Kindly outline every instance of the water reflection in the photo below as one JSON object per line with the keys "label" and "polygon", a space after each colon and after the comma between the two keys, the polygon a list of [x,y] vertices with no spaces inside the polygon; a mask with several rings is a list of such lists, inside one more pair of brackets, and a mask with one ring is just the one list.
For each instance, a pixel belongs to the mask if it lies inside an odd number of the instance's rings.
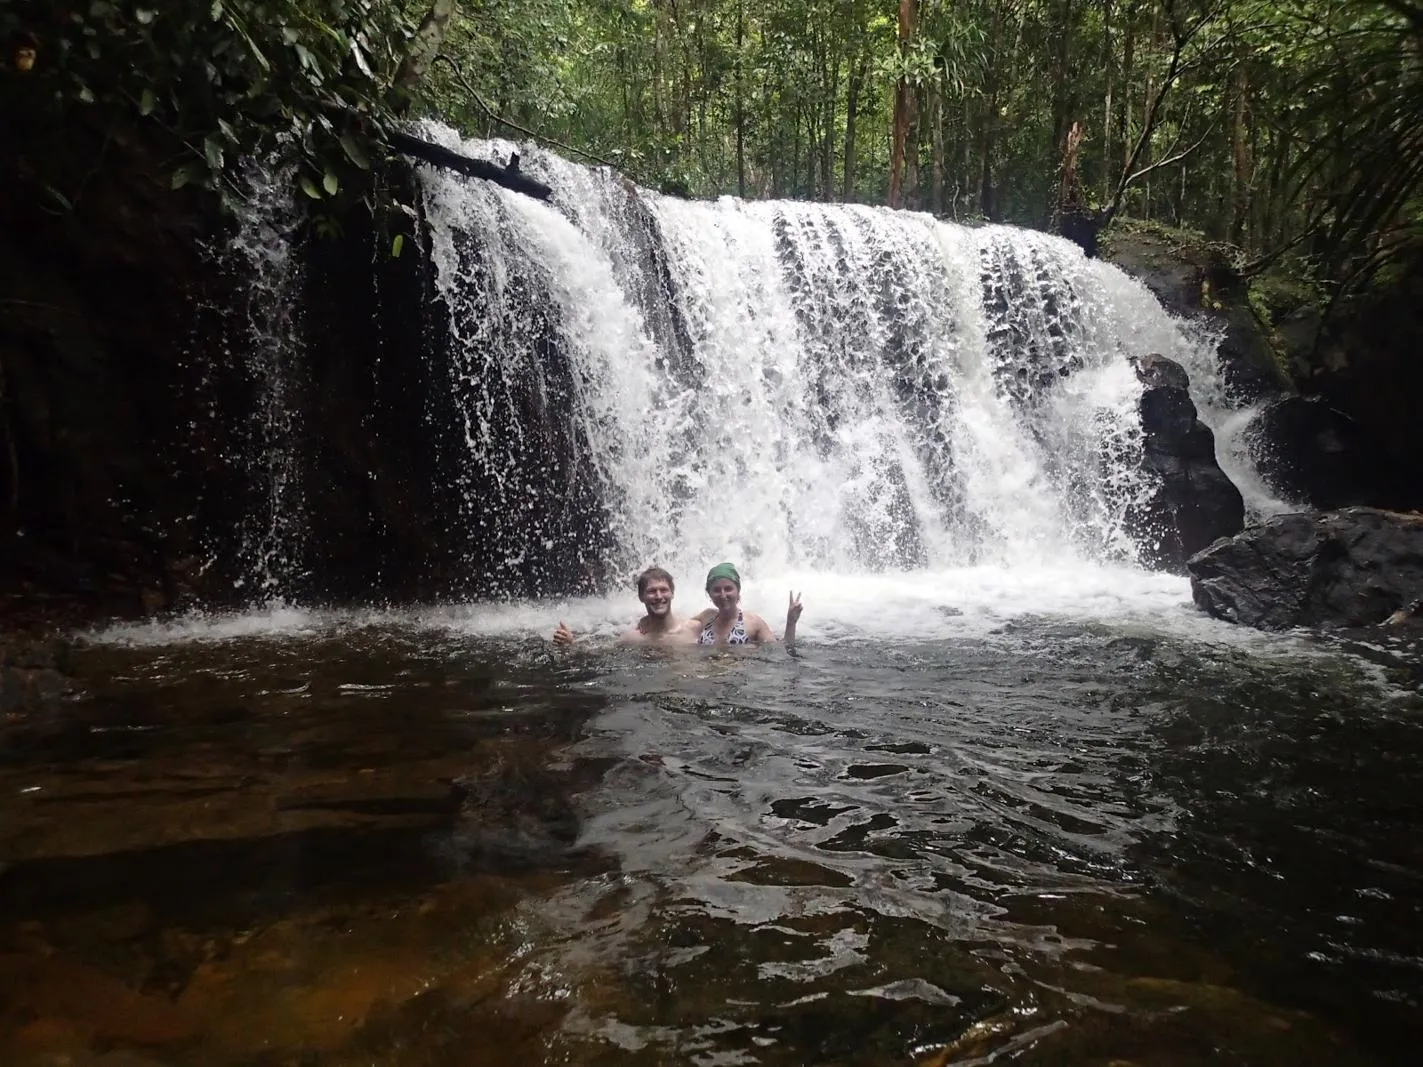
{"label": "water reflection", "polygon": [[146,648],[88,647],[76,659],[86,695],[45,720],[11,719],[1,731],[0,1049],[5,1063],[203,1064],[726,1063],[1398,1063],[1418,1039],[1423,933],[1419,913],[1420,701],[1411,667],[1386,653],[1298,646],[1265,653],[1104,625],[1022,619],[968,640],[844,641],[830,648],[714,655],[591,647],[556,655],[545,643],[384,624]]}

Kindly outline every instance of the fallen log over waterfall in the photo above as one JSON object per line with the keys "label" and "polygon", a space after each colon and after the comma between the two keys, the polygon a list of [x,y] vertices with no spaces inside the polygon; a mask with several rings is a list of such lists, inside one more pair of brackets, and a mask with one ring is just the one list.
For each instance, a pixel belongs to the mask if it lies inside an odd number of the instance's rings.
{"label": "fallen log over waterfall", "polygon": [[518,169],[516,155],[509,166],[503,167],[491,162],[462,155],[444,147],[398,131],[387,131],[386,141],[392,149],[402,154],[476,178],[491,181],[519,193],[543,200],[550,199],[552,191],[549,187],[523,174]]}

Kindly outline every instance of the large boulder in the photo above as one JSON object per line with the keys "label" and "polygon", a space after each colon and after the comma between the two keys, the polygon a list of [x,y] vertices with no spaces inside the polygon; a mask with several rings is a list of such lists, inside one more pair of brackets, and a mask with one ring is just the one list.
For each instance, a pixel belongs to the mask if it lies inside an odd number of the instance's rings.
{"label": "large boulder", "polygon": [[1181,365],[1154,353],[1133,361],[1144,388],[1139,402],[1143,431],[1142,467],[1155,477],[1156,486],[1150,496],[1134,508],[1130,521],[1146,564],[1179,571],[1191,555],[1220,538],[1235,534],[1244,527],[1244,505],[1240,492],[1217,465],[1212,431],[1200,421],[1188,391],[1189,379]]}
{"label": "large boulder", "polygon": [[1274,630],[1300,626],[1353,627],[1382,623],[1399,611],[1408,612],[1423,595],[1423,515],[1358,507],[1332,512],[1280,515],[1193,555],[1187,564],[1195,602],[1212,615],[1236,623]]}

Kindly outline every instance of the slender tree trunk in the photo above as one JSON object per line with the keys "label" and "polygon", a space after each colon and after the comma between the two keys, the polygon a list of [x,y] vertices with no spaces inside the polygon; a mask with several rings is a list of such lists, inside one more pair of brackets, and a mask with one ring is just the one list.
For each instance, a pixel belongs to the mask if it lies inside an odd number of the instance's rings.
{"label": "slender tree trunk", "polygon": [[990,40],[989,65],[984,97],[985,101],[980,131],[979,208],[984,217],[991,220],[997,218],[993,184],[993,160],[998,114],[999,73],[1004,62],[1003,47],[1004,10],[1001,0],[994,8]]}
{"label": "slender tree trunk", "polygon": [[744,82],[745,0],[738,0],[736,14],[735,107],[736,168],[737,172],[738,194],[743,200],[746,196],[745,133],[745,87]]}
{"label": "slender tree trunk", "polygon": [[[1121,80],[1122,91],[1121,106],[1118,118],[1118,133],[1122,154],[1122,163],[1123,169],[1129,165],[1132,149],[1130,132],[1132,87],[1131,81],[1134,70],[1136,35],[1133,9],[1129,7],[1123,13],[1126,21]],[[1111,196],[1112,181],[1109,185],[1107,196]]]}
{"label": "slender tree trunk", "polygon": [[664,65],[664,17],[659,5],[655,1],[652,6],[653,36],[653,63],[652,78],[653,100],[653,132],[655,137],[660,140],[665,132],[664,118],[665,114],[663,81]]}
{"label": "slender tree trunk", "polygon": [[817,199],[817,180],[819,160],[818,109],[813,101],[807,101],[804,106],[806,137],[806,187],[804,193],[804,199]]}
{"label": "slender tree trunk", "polygon": [[1071,53],[1072,11],[1073,0],[1062,0],[1056,32],[1056,52],[1054,60],[1051,143],[1049,147],[1048,158],[1060,158],[1066,136],[1072,103],[1069,82],[1069,69]]}
{"label": "slender tree trunk", "polygon": [[1103,201],[1110,195],[1112,178],[1113,93],[1115,60],[1112,33],[1113,0],[1102,0],[1104,25],[1102,57],[1105,84],[1103,110],[1102,177]]}
{"label": "slender tree trunk", "polygon": [[855,144],[857,115],[862,84],[867,71],[868,57],[862,55],[853,61],[847,89],[846,114],[846,122],[843,149],[842,199],[847,202],[853,199],[855,190],[856,164]]}
{"label": "slender tree trunk", "polygon": [[[902,198],[905,145],[910,120],[911,100],[910,87],[906,77],[902,74],[896,81],[893,116],[889,190],[889,206],[896,208],[900,206]],[[906,56],[912,43],[915,5],[914,0],[899,0],[898,13],[898,30],[899,54],[901,59]]]}
{"label": "slender tree trunk", "polygon": [[904,164],[904,184],[902,195],[905,207],[921,208],[923,201],[919,166],[921,155],[922,133],[920,99],[922,95],[922,88],[916,85],[910,87],[908,102]]}
{"label": "slender tree trunk", "polygon": [[837,52],[829,61],[828,76],[823,85],[821,97],[822,106],[821,171],[821,184],[822,198],[827,202],[834,199],[834,144],[840,70],[840,57]]}
{"label": "slender tree trunk", "polygon": [[936,91],[930,97],[932,144],[932,186],[931,193],[932,203],[928,205],[933,212],[939,215],[946,214],[946,170],[943,111],[946,93],[936,86]]}
{"label": "slender tree trunk", "polygon": [[407,92],[422,80],[439,51],[450,21],[457,7],[457,0],[433,0],[431,7],[424,17],[408,51],[402,61],[395,76],[394,86]]}
{"label": "slender tree trunk", "polygon": [[1232,214],[1228,239],[1237,246],[1242,245],[1251,205],[1252,164],[1247,127],[1247,97],[1250,89],[1247,64],[1242,59],[1234,73],[1231,137],[1233,165]]}
{"label": "slender tree trunk", "polygon": [[[1151,102],[1155,96],[1154,71],[1149,69],[1147,74],[1143,99],[1143,140],[1137,163],[1142,168],[1149,166],[1152,158],[1152,130],[1146,128],[1151,122]],[[1152,217],[1152,173],[1149,169],[1144,177],[1143,198],[1143,218],[1149,221]],[[1155,6],[1152,12],[1152,21],[1149,39],[1150,47],[1155,48],[1160,40],[1161,9]]]}

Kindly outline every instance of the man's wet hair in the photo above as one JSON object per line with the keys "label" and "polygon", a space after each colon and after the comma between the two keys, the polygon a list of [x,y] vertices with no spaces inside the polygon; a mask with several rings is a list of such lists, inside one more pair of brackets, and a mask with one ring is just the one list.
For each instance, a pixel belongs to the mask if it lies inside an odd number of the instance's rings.
{"label": "man's wet hair", "polygon": [[644,594],[648,583],[654,580],[665,580],[675,594],[675,582],[672,575],[666,570],[656,566],[647,569],[637,576],[636,583],[637,591],[639,596]]}

